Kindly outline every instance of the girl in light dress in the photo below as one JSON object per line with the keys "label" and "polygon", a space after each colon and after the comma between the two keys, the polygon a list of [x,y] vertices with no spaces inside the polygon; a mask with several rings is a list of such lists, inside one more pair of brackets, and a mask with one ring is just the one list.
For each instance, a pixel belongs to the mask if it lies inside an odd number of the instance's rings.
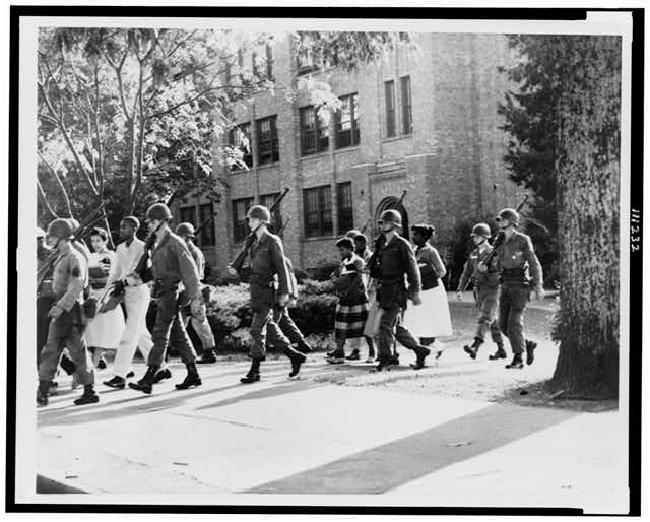
{"label": "girl in light dress", "polygon": [[[437,337],[452,335],[452,327],[446,291],[442,279],[446,275],[446,270],[438,252],[429,242],[434,235],[435,227],[427,224],[418,224],[411,227],[413,242],[416,248],[415,255],[421,277],[421,288],[420,297],[422,302],[421,306],[409,306],[404,313],[404,325],[415,337],[419,337],[420,344],[429,346],[434,345]],[[433,351],[437,351],[437,358],[442,353],[442,349],[433,347]]]}
{"label": "girl in light dress", "polygon": [[[87,345],[93,353],[93,365],[101,369],[106,369],[106,363],[103,357],[103,351],[107,349],[117,350],[125,327],[124,315],[120,305],[112,310],[104,313],[96,313],[86,326],[85,335]],[[108,248],[108,233],[104,228],[96,227],[91,232],[90,236],[92,252],[90,253],[88,262],[89,282],[89,297],[99,302],[106,291],[106,284],[111,265],[116,261],[116,253]]]}

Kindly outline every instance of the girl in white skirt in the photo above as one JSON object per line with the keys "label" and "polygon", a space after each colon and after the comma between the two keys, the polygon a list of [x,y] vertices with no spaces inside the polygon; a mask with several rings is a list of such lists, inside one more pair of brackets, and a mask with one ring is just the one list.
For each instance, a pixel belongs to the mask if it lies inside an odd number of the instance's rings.
{"label": "girl in white skirt", "polygon": [[[121,305],[106,313],[96,313],[95,317],[89,321],[85,330],[85,337],[88,348],[93,348],[93,365],[105,370],[106,364],[102,355],[104,349],[117,349],[124,331],[125,323]],[[102,228],[96,227],[91,232],[91,246],[93,250],[88,259],[89,283],[89,297],[99,302],[106,290],[106,284],[111,265],[116,262],[116,255],[114,251],[108,249],[108,232]]]}
{"label": "girl in white skirt", "polygon": [[[446,270],[438,252],[429,242],[436,230],[432,225],[424,224],[418,224],[411,227],[413,242],[416,246],[415,255],[421,275],[421,287],[420,297],[422,302],[421,306],[409,306],[404,313],[404,325],[415,337],[419,337],[419,343],[428,346],[432,345],[438,337],[452,335],[451,321],[446,291],[442,279],[446,275]],[[442,352],[442,349],[435,350],[438,358]]]}

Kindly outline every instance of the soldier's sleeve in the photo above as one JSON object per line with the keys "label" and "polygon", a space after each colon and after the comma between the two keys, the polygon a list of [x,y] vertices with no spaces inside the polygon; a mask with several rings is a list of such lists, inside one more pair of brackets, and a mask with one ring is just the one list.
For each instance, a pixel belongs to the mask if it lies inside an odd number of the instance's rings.
{"label": "soldier's sleeve", "polygon": [[270,243],[269,251],[271,258],[271,264],[275,272],[278,276],[278,285],[279,283],[278,292],[280,294],[289,294],[289,276],[286,263],[284,261],[284,255],[281,242],[277,239],[273,239]]}
{"label": "soldier's sleeve", "polygon": [[66,259],[68,275],[68,282],[66,290],[64,294],[57,303],[58,306],[66,311],[70,311],[79,298],[84,289],[85,283],[85,276],[83,272],[85,268],[77,258],[73,256],[70,256]]}
{"label": "soldier's sleeve", "polygon": [[541,285],[543,281],[542,276],[542,269],[538,259],[533,249],[532,243],[529,237],[526,237],[525,241],[524,256],[528,263],[529,267],[529,271],[531,278],[531,282],[534,286]]}
{"label": "soldier's sleeve", "polygon": [[402,256],[406,266],[407,278],[409,285],[409,293],[419,292],[421,289],[421,282],[419,270],[413,250],[407,243],[403,242],[401,245]]}
{"label": "soldier's sleeve", "polygon": [[473,263],[471,259],[472,258],[468,258],[464,265],[463,271],[461,276],[459,282],[457,290],[464,291],[467,287],[470,278],[473,272]]}
{"label": "soldier's sleeve", "polygon": [[199,287],[198,270],[195,262],[187,247],[179,243],[175,243],[183,283],[187,297],[192,300],[199,297]]}

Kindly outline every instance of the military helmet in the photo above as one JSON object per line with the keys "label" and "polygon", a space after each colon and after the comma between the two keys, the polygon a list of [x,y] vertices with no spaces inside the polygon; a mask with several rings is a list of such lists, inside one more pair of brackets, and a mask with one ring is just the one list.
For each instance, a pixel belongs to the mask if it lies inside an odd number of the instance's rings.
{"label": "military helmet", "polygon": [[491,238],[491,231],[490,226],[486,223],[478,223],[473,226],[471,233],[472,236],[482,236],[487,238]]}
{"label": "military helmet", "polygon": [[46,237],[46,233],[45,232],[42,228],[37,226],[36,229],[36,235],[37,239]]}
{"label": "military helmet", "polygon": [[195,230],[193,224],[189,222],[181,222],[176,228],[176,234],[180,236],[188,236],[194,239],[195,235]]}
{"label": "military helmet", "polygon": [[253,219],[258,219],[265,222],[270,223],[271,219],[270,212],[268,208],[262,205],[255,205],[249,209],[247,214],[248,218]]}
{"label": "military helmet", "polygon": [[498,215],[498,221],[502,220],[506,220],[511,224],[515,226],[519,225],[520,218],[519,214],[515,209],[509,208],[505,208],[500,211]]}
{"label": "military helmet", "polygon": [[401,214],[396,210],[390,209],[382,212],[379,221],[392,223],[396,225],[401,226],[402,222]]}
{"label": "military helmet", "polygon": [[69,219],[62,218],[58,218],[49,223],[47,235],[60,239],[68,239],[72,238],[73,234],[73,228],[71,223]]}
{"label": "military helmet", "polygon": [[146,219],[151,220],[168,220],[172,219],[172,215],[170,209],[166,204],[162,203],[153,203],[148,209],[146,213]]}

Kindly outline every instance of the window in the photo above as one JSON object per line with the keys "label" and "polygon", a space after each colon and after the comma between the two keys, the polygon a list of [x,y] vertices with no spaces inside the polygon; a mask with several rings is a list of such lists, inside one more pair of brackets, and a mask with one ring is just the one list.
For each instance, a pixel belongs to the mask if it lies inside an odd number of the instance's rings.
{"label": "window", "polygon": [[248,225],[246,219],[246,212],[253,206],[254,198],[243,198],[243,199],[232,200],[233,210],[233,220],[234,240],[237,242],[244,240],[247,235],[248,235],[249,231]]}
{"label": "window", "polygon": [[[277,234],[279,233],[282,226],[282,218],[280,212],[281,203],[272,213],[271,218],[271,226],[269,227],[271,232]],[[260,203],[270,209],[274,202],[280,195],[280,192],[260,196]]]}
{"label": "window", "polygon": [[297,64],[298,74],[304,74],[312,71],[317,69],[314,58],[313,54],[310,49],[311,41],[309,37],[303,37],[299,47],[297,51]]}
{"label": "window", "polygon": [[305,237],[319,237],[333,234],[332,212],[331,205],[331,189],[329,185],[316,188],[303,190],[304,201]]}
{"label": "window", "polygon": [[261,45],[257,45],[251,54],[252,69],[255,76],[271,80],[273,79],[273,53],[271,44]]}
{"label": "window", "polygon": [[401,98],[402,120],[402,134],[412,134],[412,117],[410,80],[410,76],[405,76],[400,78],[401,88]]}
{"label": "window", "polygon": [[215,246],[215,231],[214,222],[212,221],[208,223],[207,221],[214,216],[213,207],[213,203],[208,203],[206,204],[201,204],[199,208],[199,226],[203,225],[203,228],[198,238],[200,242],[201,246]]}
{"label": "window", "polygon": [[341,108],[336,114],[336,147],[340,148],[359,144],[360,140],[359,118],[358,97],[358,93],[354,93],[340,97],[342,104]]}
{"label": "window", "polygon": [[279,160],[278,139],[276,125],[276,116],[257,120],[258,152],[258,160],[260,165],[268,164]]}
{"label": "window", "polygon": [[313,106],[311,106],[300,109],[301,146],[302,155],[305,155],[324,151],[329,149],[329,130],[328,125]]}
{"label": "window", "polygon": [[180,222],[188,222],[195,226],[197,225],[196,214],[196,206],[190,206],[186,207],[180,207]]}
{"label": "window", "polygon": [[267,79],[272,80],[274,79],[273,72],[273,65],[274,61],[273,54],[273,49],[271,45],[267,43],[266,48],[266,75]]}
{"label": "window", "polygon": [[[250,122],[239,125],[230,131],[230,146],[242,152],[242,160],[249,168],[253,166],[253,161],[251,147],[251,125]],[[235,170],[242,167],[235,165],[231,168]]]}
{"label": "window", "polygon": [[352,197],[351,182],[337,183],[337,201],[338,223],[338,234],[344,234],[353,228],[353,216]]}
{"label": "window", "polygon": [[395,136],[395,102],[394,81],[390,80],[385,82],[385,95],[386,117],[386,137],[391,137]]}

